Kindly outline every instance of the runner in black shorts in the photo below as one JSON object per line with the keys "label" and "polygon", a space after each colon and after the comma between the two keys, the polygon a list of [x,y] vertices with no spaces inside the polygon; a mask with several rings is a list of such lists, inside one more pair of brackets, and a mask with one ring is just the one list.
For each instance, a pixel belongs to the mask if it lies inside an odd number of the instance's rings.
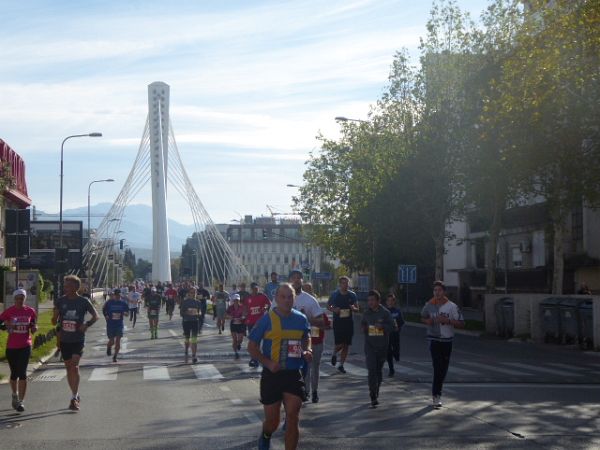
{"label": "runner in black shorts", "polygon": [[354,332],[354,323],[352,313],[358,311],[357,300],[356,294],[352,291],[348,289],[349,281],[348,277],[343,276],[339,278],[339,289],[332,293],[328,302],[328,309],[333,312],[333,325],[335,348],[331,360],[333,366],[337,365],[337,353],[341,352],[340,364],[337,370],[342,373],[346,373],[343,365],[347,357],[349,346],[351,345]]}
{"label": "runner in black shorts", "polygon": [[180,312],[182,319],[182,324],[185,340],[185,359],[187,363],[190,344],[191,342],[192,356],[192,360],[194,364],[197,363],[197,359],[196,355],[197,351],[197,339],[199,327],[199,320],[202,306],[200,301],[195,299],[196,293],[196,288],[189,288],[187,291],[187,297],[182,302],[180,308]]}

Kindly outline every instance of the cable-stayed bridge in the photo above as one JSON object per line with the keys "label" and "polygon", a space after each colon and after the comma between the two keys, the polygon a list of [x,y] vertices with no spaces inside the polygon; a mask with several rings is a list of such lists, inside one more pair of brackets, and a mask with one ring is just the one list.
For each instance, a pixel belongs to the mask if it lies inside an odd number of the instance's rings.
{"label": "cable-stayed bridge", "polygon": [[108,280],[114,280],[115,254],[120,241],[119,232],[125,209],[144,188],[150,187],[152,191],[153,230],[152,282],[171,282],[171,272],[168,225],[167,217],[169,196],[175,191],[184,198],[189,206],[196,230],[194,236],[197,240],[197,273],[200,280],[207,286],[218,282],[231,283],[249,279],[249,274],[212,221],[191,183],[178,150],[169,114],[170,86],[162,82],[154,82],[148,86],[148,100],[149,110],[137,155],[132,168],[118,196],[109,211],[84,247],[84,266],[89,268],[94,275],[96,285],[105,286]]}

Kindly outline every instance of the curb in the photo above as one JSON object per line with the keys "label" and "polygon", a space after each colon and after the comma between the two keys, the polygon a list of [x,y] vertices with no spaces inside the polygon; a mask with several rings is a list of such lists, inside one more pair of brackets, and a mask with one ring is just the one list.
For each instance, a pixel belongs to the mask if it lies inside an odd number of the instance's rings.
{"label": "curb", "polygon": [[[458,329],[454,329],[454,333],[458,335],[458,334],[463,335],[474,337],[481,337],[484,333],[484,332],[468,330]],[[404,326],[408,326],[420,328],[424,328],[428,327],[424,324],[421,324],[413,322],[409,322],[407,321]]]}

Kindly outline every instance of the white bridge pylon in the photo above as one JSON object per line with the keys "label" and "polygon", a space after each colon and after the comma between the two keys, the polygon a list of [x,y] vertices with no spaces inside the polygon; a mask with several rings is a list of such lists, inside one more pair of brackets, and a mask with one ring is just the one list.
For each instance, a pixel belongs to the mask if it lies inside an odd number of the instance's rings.
{"label": "white bridge pylon", "polygon": [[194,222],[197,253],[196,257],[197,273],[200,281],[209,286],[216,282],[231,283],[249,280],[249,274],[212,221],[195,191],[185,170],[177,147],[169,115],[169,85],[162,82],[154,82],[148,86],[148,97],[149,111],[138,152],[132,168],[124,185],[109,211],[84,247],[84,266],[89,268],[95,279],[97,286],[107,286],[110,279],[114,285],[117,281],[119,236],[120,226],[126,207],[144,187],[150,185],[152,190],[153,238],[152,282],[171,282],[171,273],[167,209],[168,203],[167,186],[171,187],[187,201]]}

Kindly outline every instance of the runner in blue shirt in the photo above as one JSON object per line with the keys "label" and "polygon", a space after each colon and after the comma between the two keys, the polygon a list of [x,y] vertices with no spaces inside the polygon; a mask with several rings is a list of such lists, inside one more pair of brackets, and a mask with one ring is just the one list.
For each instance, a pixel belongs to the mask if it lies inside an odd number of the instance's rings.
{"label": "runner in blue shirt", "polygon": [[276,307],[260,319],[250,333],[248,348],[251,358],[257,360],[263,367],[260,385],[260,400],[264,407],[265,419],[258,443],[258,449],[270,449],[270,437],[278,428],[280,421],[280,409],[283,401],[286,412],[285,448],[296,448],[299,437],[299,413],[305,393],[304,384],[300,370],[304,360],[309,363],[312,359],[312,351],[310,345],[310,325],[305,315],[293,309],[295,294],[293,287],[287,282],[279,286],[275,292]]}
{"label": "runner in blue shirt", "polygon": [[120,289],[115,289],[113,292],[113,297],[105,303],[102,310],[103,314],[106,319],[107,329],[107,336],[109,340],[107,344],[107,355],[110,357],[113,343],[115,347],[113,362],[117,362],[117,357],[120,350],[120,343],[124,328],[123,317],[129,315],[129,305],[121,297],[121,293]]}

